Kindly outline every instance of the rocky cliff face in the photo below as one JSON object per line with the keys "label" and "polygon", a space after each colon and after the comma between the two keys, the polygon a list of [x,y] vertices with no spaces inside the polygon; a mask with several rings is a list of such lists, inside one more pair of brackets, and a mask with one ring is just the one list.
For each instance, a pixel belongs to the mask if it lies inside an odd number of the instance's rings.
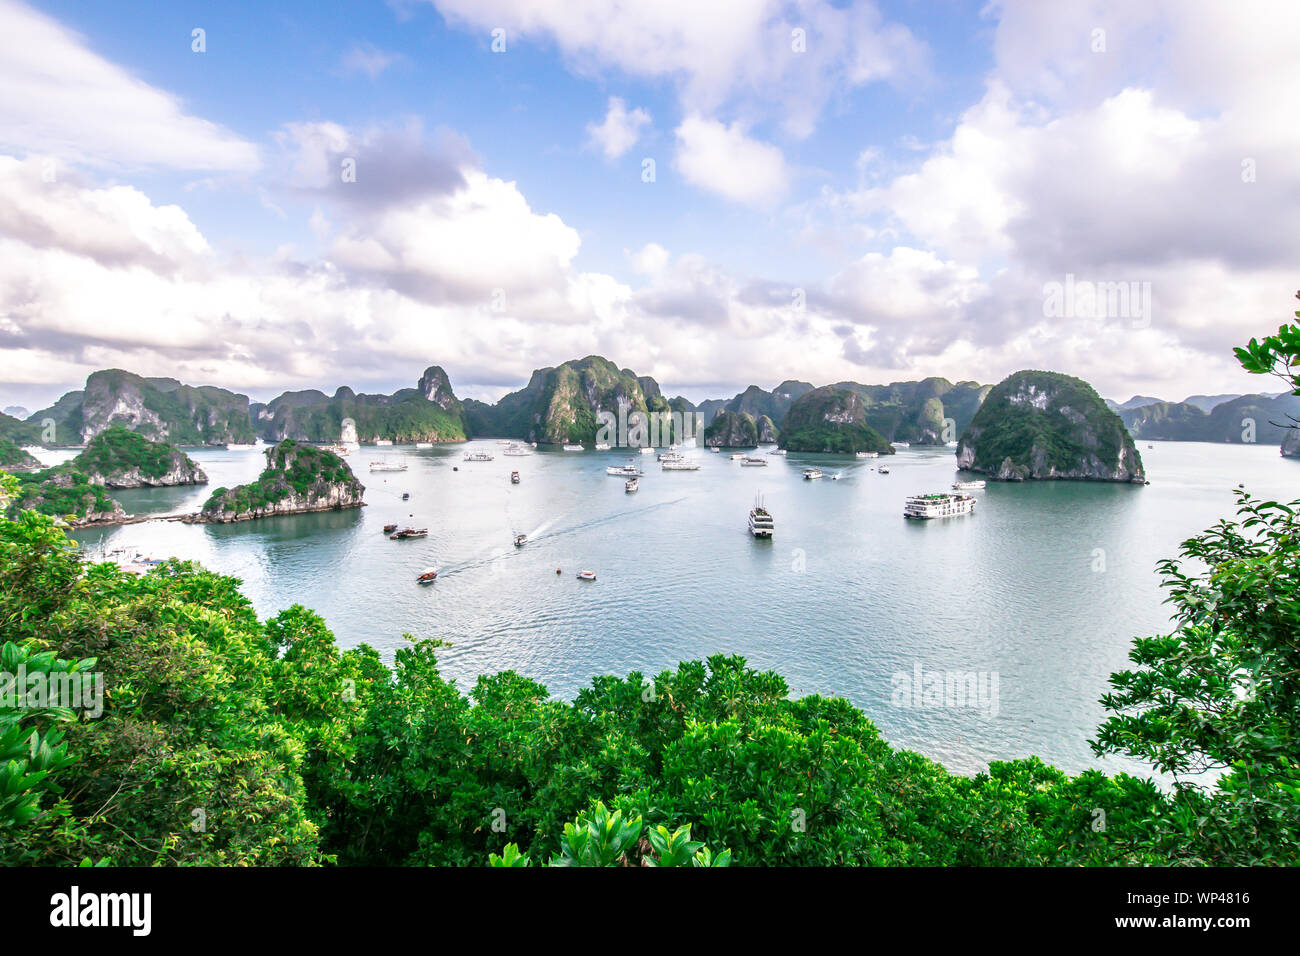
{"label": "rocky cliff face", "polygon": [[1281,445],[1281,453],[1283,457],[1300,458],[1300,427],[1290,429],[1284,438]]}
{"label": "rocky cliff face", "polygon": [[706,447],[752,448],[758,446],[759,434],[755,420],[751,414],[740,412],[722,411],[704,431],[703,440]]}
{"label": "rocky cliff face", "polygon": [[229,489],[217,488],[200,513],[187,520],[208,523],[227,523],[273,516],[355,508],[363,505],[364,486],[357,480],[344,460],[331,452],[287,440],[266,451],[267,467],[256,482]]}
{"label": "rocky cliff face", "polygon": [[32,510],[64,520],[74,527],[91,525],[120,523],[127,517],[120,503],[106,494],[103,488],[90,483],[87,476],[66,465],[20,478],[19,494],[9,505],[10,514],[20,510]]}
{"label": "rocky cliff face", "polygon": [[169,378],[146,378],[116,368],[91,373],[84,390],[66,394],[55,405],[34,414],[29,421],[36,424],[50,418],[55,424],[54,445],[84,444],[108,428],[119,425],[152,439],[178,444],[213,445],[235,442],[251,442],[254,438],[247,396],[210,386],[192,387]]}
{"label": "rocky cliff face", "polygon": [[780,446],[793,451],[837,453],[853,453],[859,451],[874,451],[884,454],[894,454],[894,449],[884,437],[867,424],[866,407],[861,397],[852,390],[826,386],[807,392],[792,405],[783,424],[779,438]]}
{"label": "rocky cliff face", "polygon": [[417,387],[419,392],[426,400],[439,406],[445,411],[458,417],[461,413],[461,404],[454,394],[448,377],[444,370],[437,366],[428,367],[419,380]]}
{"label": "rocky cliff face", "polygon": [[258,431],[265,440],[273,442],[287,440],[317,442],[349,441],[442,442],[463,441],[467,436],[463,406],[453,393],[448,377],[440,367],[432,366],[425,370],[414,389],[401,389],[392,395],[356,393],[346,386],[338,388],[332,397],[316,390],[286,392],[266,405],[255,409]]}
{"label": "rocky cliff face", "polygon": [[1086,382],[1057,373],[1024,370],[1010,376],[992,389],[958,443],[957,466],[1002,480],[1069,479],[1142,483],[1146,479],[1140,456],[1122,421]]}
{"label": "rocky cliff face", "polygon": [[761,415],[756,422],[759,444],[766,444],[778,442],[779,434],[779,430],[771,418],[766,415]]}

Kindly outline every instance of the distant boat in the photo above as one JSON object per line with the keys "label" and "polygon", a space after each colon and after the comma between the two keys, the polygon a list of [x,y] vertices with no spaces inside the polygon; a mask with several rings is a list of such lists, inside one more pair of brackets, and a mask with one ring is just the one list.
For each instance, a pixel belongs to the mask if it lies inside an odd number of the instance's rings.
{"label": "distant boat", "polygon": [[510,478],[512,484],[519,484],[521,480],[520,475],[518,471],[512,471]]}
{"label": "distant boat", "polygon": [[761,496],[755,499],[755,504],[749,513],[748,526],[750,533],[756,538],[772,538],[774,533],[774,520],[772,516],[764,507]]}
{"label": "distant boat", "polygon": [[410,499],[410,492],[404,492],[401,496],[401,500],[405,501]]}
{"label": "distant boat", "polygon": [[1149,444],[1148,445],[1148,450],[1153,450],[1153,445]]}
{"label": "distant boat", "polygon": [[709,448],[709,452],[717,454],[720,453],[720,448],[714,446]]}
{"label": "distant boat", "polygon": [[431,449],[434,445],[430,442],[418,441],[415,444],[416,449]]}
{"label": "distant boat", "polygon": [[803,470],[803,478],[806,480],[815,480],[823,478],[823,472],[817,468],[807,468]]}
{"label": "distant boat", "polygon": [[576,575],[578,579],[586,581],[596,581],[596,575],[594,571],[586,570],[581,570]]}
{"label": "distant boat", "polygon": [[382,439],[376,439],[374,443],[377,446],[393,446],[393,440]]}
{"label": "distant boat", "polygon": [[530,453],[516,443],[510,443],[507,448],[503,451],[503,455],[510,456],[526,456]]}
{"label": "distant boat", "polygon": [[225,448],[229,451],[244,451],[253,450],[257,447],[255,443],[226,443]]}
{"label": "distant boat", "polygon": [[390,535],[390,540],[403,540],[427,537],[428,529],[422,529],[406,528]]}
{"label": "distant boat", "polygon": [[611,449],[611,445],[608,443],[601,442],[595,444],[594,448],[598,451],[606,451]]}
{"label": "distant boat", "polygon": [[971,490],[984,489],[986,486],[986,480],[972,480],[968,481],[959,481],[952,484],[952,488],[959,491],[966,490]]}
{"label": "distant boat", "polygon": [[840,473],[832,473],[829,477],[833,480],[840,480],[841,476]]}
{"label": "distant boat", "polygon": [[408,466],[404,463],[377,461],[371,461],[369,467],[370,472],[403,472],[407,470]]}
{"label": "distant boat", "polygon": [[631,493],[637,491],[639,486],[639,479],[634,477],[629,479],[625,483],[625,492]]}
{"label": "distant boat", "polygon": [[879,453],[874,451],[860,451],[856,453],[856,458],[861,459],[874,459],[878,457]]}
{"label": "distant boat", "polygon": [[657,458],[660,462],[669,461],[681,461],[685,458],[678,452],[669,450],[671,451],[659,453]]}
{"label": "distant boat", "polygon": [[743,457],[741,461],[741,467],[766,467],[768,464],[764,458],[754,457]]}
{"label": "distant boat", "polygon": [[563,444],[563,450],[567,452],[580,452],[585,450],[583,444]]}
{"label": "distant boat", "polygon": [[641,473],[630,460],[627,464],[622,466],[613,466],[607,467],[606,472],[608,476],[625,477],[638,477]]}
{"label": "distant boat", "polygon": [[514,538],[514,545],[516,548],[520,548],[527,542],[527,536],[524,534],[517,534]]}
{"label": "distant boat", "polygon": [[743,460],[748,456],[743,452],[738,453],[734,453],[730,455],[730,459],[734,461],[739,461]]}
{"label": "distant boat", "polygon": [[883,465],[878,468],[878,473],[886,475],[890,473],[888,467]]}
{"label": "distant boat", "polygon": [[383,526],[383,532],[386,534],[391,534],[397,531],[398,527],[396,523],[388,524]]}
{"label": "distant boat", "polygon": [[427,568],[417,576],[416,582],[422,584],[432,583],[436,580],[438,572],[437,568]]}
{"label": "distant boat", "polygon": [[905,518],[929,519],[970,514],[974,511],[976,499],[969,495],[942,493],[934,493],[910,496],[906,499],[904,513]]}
{"label": "distant boat", "polygon": [[911,443],[905,442],[900,442],[896,441],[891,443],[891,445],[896,448],[909,448]]}
{"label": "distant boat", "polygon": [[676,471],[692,471],[699,470],[700,466],[698,463],[692,462],[679,457],[675,459],[662,460],[661,464],[662,470],[667,471],[671,470]]}
{"label": "distant boat", "polygon": [[652,446],[647,446],[639,448],[640,454],[653,454],[655,450]]}
{"label": "distant boat", "polygon": [[787,450],[778,448],[768,452],[769,455],[780,456],[787,456]]}
{"label": "distant boat", "polygon": [[494,456],[485,452],[473,452],[465,454],[462,460],[470,462],[485,462],[494,460]]}

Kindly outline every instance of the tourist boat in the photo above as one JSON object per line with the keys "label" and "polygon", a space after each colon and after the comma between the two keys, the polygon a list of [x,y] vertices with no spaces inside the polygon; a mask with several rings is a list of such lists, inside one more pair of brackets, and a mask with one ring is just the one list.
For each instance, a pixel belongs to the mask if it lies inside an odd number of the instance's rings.
{"label": "tourist boat", "polygon": [[641,473],[638,468],[629,461],[628,464],[621,466],[611,466],[606,469],[607,475],[618,477],[638,477]]}
{"label": "tourist boat", "polygon": [[527,542],[527,536],[524,534],[517,534],[514,538],[514,545],[516,548],[520,548]]}
{"label": "tourist boat", "polygon": [[787,456],[787,450],[778,448],[768,452],[769,455],[780,456]]}
{"label": "tourist boat", "polygon": [[637,491],[639,486],[639,478],[630,478],[625,483],[625,492],[631,493]]}
{"label": "tourist boat", "polygon": [[952,484],[953,489],[959,491],[984,489],[986,486],[986,480],[971,480],[967,481],[959,481]]}
{"label": "tourist boat", "polygon": [[715,446],[709,448],[709,452],[717,454],[720,453],[720,449]]}
{"label": "tourist boat", "polygon": [[323,450],[327,451],[340,456],[347,456],[358,447],[350,443],[337,442],[323,446]]}
{"label": "tourist boat", "polygon": [[463,460],[470,462],[485,462],[494,460],[494,456],[485,452],[472,452],[465,455]]}
{"label": "tourist boat", "polygon": [[766,467],[768,464],[765,459],[756,457],[742,457],[741,462],[741,467]]}
{"label": "tourist boat", "polygon": [[692,471],[699,470],[700,464],[689,461],[679,457],[676,460],[662,460],[662,468],[665,472],[669,470]]}
{"label": "tourist boat", "polygon": [[508,439],[497,439],[495,444],[502,445],[510,445],[511,441]]}
{"label": "tourist boat", "polygon": [[761,496],[756,498],[754,507],[749,511],[748,524],[749,531],[755,538],[772,538],[774,533],[774,520],[772,516],[764,507]]}
{"label": "tourist boat", "polygon": [[576,575],[579,580],[590,581],[596,581],[596,575],[594,571],[586,570],[581,570]]}
{"label": "tourist boat", "polygon": [[386,534],[391,534],[397,531],[398,527],[399,526],[395,523],[383,525],[383,532]]}
{"label": "tourist boat", "polygon": [[639,449],[641,454],[653,454],[655,450],[652,446],[646,446]]}
{"label": "tourist boat", "polygon": [[874,459],[878,457],[879,453],[874,451],[858,451],[855,457],[858,459]]}
{"label": "tourist boat", "polygon": [[418,575],[416,579],[417,583],[424,584],[432,583],[437,579],[438,570],[432,567],[426,569]]}
{"label": "tourist boat", "polygon": [[422,529],[406,528],[390,535],[390,540],[403,540],[427,537],[428,529]]}
{"label": "tourist boat", "polygon": [[608,443],[600,442],[595,444],[594,448],[598,451],[605,451],[610,450],[612,446]]}
{"label": "tourist boat", "polygon": [[563,450],[567,452],[580,452],[585,450],[583,444],[563,444]]}
{"label": "tourist boat", "polygon": [[393,440],[382,439],[378,439],[373,442],[377,446],[393,446]]}
{"label": "tourist boat", "polygon": [[378,461],[371,461],[369,467],[370,472],[402,472],[406,471],[408,467],[405,463]]}
{"label": "tourist boat", "polygon": [[802,473],[805,480],[815,480],[823,478],[823,472],[817,468],[805,468]]}
{"label": "tourist boat", "polygon": [[401,500],[406,501],[410,499],[410,492],[404,492],[401,496]]}
{"label": "tourist boat", "polygon": [[964,515],[973,513],[976,501],[973,496],[947,493],[934,493],[912,496],[906,499],[904,513],[905,518],[929,519]]}
{"label": "tourist boat", "polygon": [[503,451],[503,455],[510,456],[525,456],[530,453],[515,443],[512,443]]}
{"label": "tourist boat", "polygon": [[896,448],[910,448],[910,443],[906,442],[900,442],[896,441],[891,443],[891,445]]}
{"label": "tourist boat", "polygon": [[225,447],[227,451],[242,451],[253,450],[257,447],[255,443],[226,443]]}
{"label": "tourist boat", "polygon": [[419,450],[431,449],[434,445],[430,442],[422,441],[417,441],[415,444],[415,448]]}
{"label": "tourist boat", "polygon": [[657,458],[660,462],[671,461],[680,461],[684,460],[684,456],[675,451],[669,451],[667,452],[659,453]]}
{"label": "tourist boat", "polygon": [[741,452],[739,453],[734,453],[729,456],[732,461],[738,461],[743,460],[747,457],[746,453]]}
{"label": "tourist boat", "polygon": [[510,478],[512,484],[519,484],[521,480],[520,475],[518,471],[512,471]]}
{"label": "tourist boat", "polygon": [[890,473],[888,467],[883,465],[879,467],[878,472],[880,474],[887,475]]}

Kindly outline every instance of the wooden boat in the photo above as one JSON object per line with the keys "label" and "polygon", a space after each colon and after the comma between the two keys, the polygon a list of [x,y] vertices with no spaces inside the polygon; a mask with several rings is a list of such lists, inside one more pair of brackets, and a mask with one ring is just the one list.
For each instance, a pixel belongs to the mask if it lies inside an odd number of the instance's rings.
{"label": "wooden boat", "polygon": [[390,524],[383,525],[383,533],[387,534],[391,534],[397,531],[398,525],[394,523]]}
{"label": "wooden boat", "polygon": [[428,533],[428,529],[420,529],[407,528],[390,535],[390,540],[404,540],[414,538],[421,538],[426,537]]}
{"label": "wooden boat", "polygon": [[416,582],[422,584],[432,583],[436,580],[438,572],[437,568],[427,568],[416,577]]}
{"label": "wooden boat", "polygon": [[401,500],[405,501],[410,499],[410,492],[404,492],[401,496]]}

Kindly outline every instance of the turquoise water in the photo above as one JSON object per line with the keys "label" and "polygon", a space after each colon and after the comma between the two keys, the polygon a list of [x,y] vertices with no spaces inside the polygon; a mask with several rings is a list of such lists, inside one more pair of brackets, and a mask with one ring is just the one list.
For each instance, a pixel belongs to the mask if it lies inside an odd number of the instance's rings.
{"label": "turquoise water", "polygon": [[[1280,459],[1276,447],[1167,443],[1141,446],[1151,486],[1080,483],[989,484],[973,516],[913,523],[900,516],[906,494],[947,489],[956,476],[951,449],[910,449],[888,459],[889,476],[874,470],[881,463],[820,456],[771,457],[767,468],[744,468],[724,455],[688,452],[703,465],[697,472],[662,472],[652,456],[636,456],[645,473],[634,495],[604,469],[627,459],[621,452],[538,452],[529,457],[504,457],[497,443],[486,441],[427,450],[363,448],[349,459],[367,488],[365,509],[215,526],[157,522],[79,533],[84,544],[193,559],[244,581],[244,590],[263,616],[298,602],[321,612],[343,647],[365,642],[391,652],[407,633],[453,642],[442,654],[443,670],[466,690],[478,674],[514,668],[567,699],[598,673],[657,672],[684,660],[731,652],[784,675],[794,693],[846,696],[872,718],[887,739],[970,774],[993,760],[1034,754],[1073,772],[1088,766],[1144,771],[1148,768],[1093,757],[1086,742],[1103,714],[1097,702],[1109,673],[1123,666],[1131,638],[1168,629],[1154,565],[1185,538],[1233,511],[1232,489],[1241,481],[1256,495],[1300,498],[1300,461]],[[925,672],[970,673],[987,696],[916,707],[895,693],[895,674],[911,679],[918,666]],[[217,487],[252,479],[264,464],[260,453],[191,450]],[[195,510],[209,488],[120,492],[125,509],[138,514]],[[776,521],[774,541],[755,540],[746,533],[747,512],[760,492]],[[388,521],[430,528],[428,539],[394,543],[380,532]],[[407,473],[368,474],[368,462],[382,455],[409,462]],[[442,569],[435,585],[418,586],[413,577],[428,564]],[[823,481],[802,481],[801,468],[812,462],[828,471]],[[493,462],[464,463],[468,449],[492,452]],[[595,583],[575,579],[583,567],[598,572]],[[511,538],[522,531],[530,542],[517,551]]]}

